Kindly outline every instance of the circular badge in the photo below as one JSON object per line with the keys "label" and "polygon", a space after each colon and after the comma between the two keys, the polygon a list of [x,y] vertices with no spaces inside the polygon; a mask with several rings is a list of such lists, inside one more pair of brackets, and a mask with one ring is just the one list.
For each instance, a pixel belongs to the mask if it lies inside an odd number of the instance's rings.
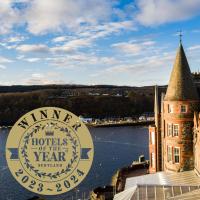
{"label": "circular badge", "polygon": [[7,139],[6,150],[6,157],[9,169],[14,177],[22,186],[31,191],[39,194],[48,195],[55,195],[67,192],[81,183],[88,173],[92,164],[94,152],[93,142],[90,134],[86,126],[81,122],[77,116],[66,110],[54,107],[45,107],[36,109],[26,114],[18,120],[12,128]]}

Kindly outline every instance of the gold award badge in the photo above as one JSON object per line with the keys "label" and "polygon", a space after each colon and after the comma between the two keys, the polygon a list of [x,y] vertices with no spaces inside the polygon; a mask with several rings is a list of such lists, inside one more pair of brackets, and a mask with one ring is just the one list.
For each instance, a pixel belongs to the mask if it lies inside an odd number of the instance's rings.
{"label": "gold award badge", "polygon": [[9,169],[17,181],[25,188],[33,192],[44,195],[55,195],[67,192],[81,183],[88,173],[92,164],[94,152],[93,142],[89,131],[85,125],[81,122],[77,116],[66,110],[54,107],[46,107],[42,108],[36,109],[26,114],[18,120],[12,128],[9,134],[6,146],[6,157]]}

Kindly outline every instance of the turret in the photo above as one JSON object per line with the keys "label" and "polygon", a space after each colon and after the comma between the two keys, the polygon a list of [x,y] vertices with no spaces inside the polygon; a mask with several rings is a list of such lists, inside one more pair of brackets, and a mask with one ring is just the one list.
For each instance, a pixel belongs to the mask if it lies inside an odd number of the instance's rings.
{"label": "turret", "polygon": [[194,109],[197,104],[199,100],[197,91],[192,78],[190,69],[181,41],[177,53],[175,62],[172,71],[169,83],[165,97],[163,103],[164,108],[163,111],[163,143],[164,170],[169,171],[183,171],[193,169],[194,165],[193,150],[193,135],[192,131],[193,125],[193,117]]}

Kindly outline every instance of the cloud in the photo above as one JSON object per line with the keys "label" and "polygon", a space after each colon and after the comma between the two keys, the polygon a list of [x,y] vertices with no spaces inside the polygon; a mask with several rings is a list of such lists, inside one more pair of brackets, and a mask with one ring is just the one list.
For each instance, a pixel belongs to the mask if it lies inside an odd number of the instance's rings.
{"label": "cloud", "polygon": [[12,60],[2,56],[0,56],[0,63],[9,63],[14,62]]}
{"label": "cloud", "polygon": [[12,36],[8,38],[5,40],[7,43],[16,43],[24,41],[26,38],[23,36]]}
{"label": "cloud", "polygon": [[16,47],[16,51],[17,50],[21,52],[28,53],[28,52],[35,53],[45,53],[49,52],[49,47],[43,44],[22,44],[24,45],[20,45]]}
{"label": "cloud", "polygon": [[188,50],[194,51],[195,50],[199,50],[200,49],[200,45],[196,45],[189,47]]}
{"label": "cloud", "polygon": [[153,41],[144,41],[139,43],[138,41],[137,43],[135,42],[130,41],[128,42],[117,43],[110,45],[113,47],[117,49],[122,52],[126,53],[127,54],[137,55],[141,53],[143,50],[143,52],[147,50],[148,48],[152,48],[152,46],[156,43]]}
{"label": "cloud", "polygon": [[127,30],[135,30],[135,26],[134,28],[132,21],[125,21],[121,22],[113,22],[101,24],[100,25],[86,26],[84,27],[72,36],[72,35],[66,36],[68,35],[65,35],[53,38],[51,41],[57,45],[51,48],[51,52],[56,53],[71,53],[83,48],[91,48],[97,39],[104,38],[111,35],[116,34],[120,34],[122,31]]}
{"label": "cloud", "polygon": [[42,60],[42,58],[36,57],[25,57],[25,55],[20,55],[16,57],[17,60],[24,61],[32,63],[38,62]]}
{"label": "cloud", "polygon": [[75,69],[79,68],[82,69],[87,69],[90,67],[99,67],[103,66],[104,67],[119,63],[121,62],[113,57],[99,56],[87,53],[80,53],[80,52],[76,54],[69,54],[65,56],[59,56],[46,58],[46,60],[49,64],[60,68]]}
{"label": "cloud", "polygon": [[40,61],[42,59],[38,58],[26,58],[22,59],[24,60],[31,63]]}
{"label": "cloud", "polygon": [[136,21],[137,21],[141,24],[147,26],[156,26],[162,24],[184,20],[188,19],[197,15],[199,15],[200,7],[200,1],[198,0],[175,0],[177,1],[169,0],[138,0],[137,3],[138,11],[136,15]]}
{"label": "cloud", "polygon": [[15,24],[19,23],[20,14],[18,10],[14,9],[13,10],[12,4],[12,0],[4,0],[0,2],[0,25],[1,23],[0,29],[0,33],[2,34],[6,34],[10,32]]}
{"label": "cloud", "polygon": [[[30,33],[37,35],[46,34],[51,32],[62,33],[62,32],[79,33],[92,36],[90,33],[95,33],[92,38],[97,38],[104,37],[113,33],[117,33],[123,30],[136,30],[139,23],[145,26],[156,26],[167,23],[189,19],[199,14],[200,8],[200,0],[175,0],[177,1],[169,0],[137,0],[133,3],[130,3],[120,8],[119,3],[113,0],[109,1],[105,0],[61,0],[56,1],[54,0],[30,0],[32,1],[24,0],[5,0],[0,2],[0,33],[5,34],[10,33],[13,27],[20,26],[24,29],[24,28]],[[56,37],[53,42],[65,42],[68,38],[64,36]],[[16,37],[12,39],[16,42]]]}
{"label": "cloud", "polygon": [[62,84],[66,83],[64,81],[59,79],[60,78],[60,74],[59,73],[51,72],[47,72],[46,74],[42,73],[35,73],[31,74],[30,78],[26,78],[28,79],[23,80],[23,84],[30,85],[38,85],[55,84]]}
{"label": "cloud", "polygon": [[79,49],[87,47],[91,47],[90,46],[92,43],[92,41],[88,39],[76,39],[66,42],[63,44],[51,47],[48,46],[43,44],[25,44],[16,46],[16,50],[25,53],[52,53],[56,54],[63,53],[69,53],[74,52]]}
{"label": "cloud", "polygon": [[0,64],[0,69],[5,69],[8,68],[4,65]]}
{"label": "cloud", "polygon": [[[110,79],[115,79],[121,81],[121,84],[125,84],[127,83],[130,85],[137,84],[135,85],[155,84],[158,82],[163,83],[161,84],[166,84],[168,80],[168,76],[165,74],[170,75],[171,68],[172,68],[175,55],[175,52],[166,52],[168,51],[163,52],[158,50],[158,52],[154,55],[147,54],[143,54],[143,56],[136,57],[128,59],[122,57],[122,59],[118,62],[112,65],[108,66],[104,69],[95,72],[91,74],[90,73],[90,77],[94,78],[94,80],[101,80],[109,82]],[[151,81],[148,81],[148,77],[151,77]],[[119,84],[116,80],[115,84]],[[162,77],[162,79],[159,78]],[[105,77],[107,78],[102,78]]]}
{"label": "cloud", "polygon": [[27,28],[31,33],[36,34],[42,34],[46,33],[50,31],[56,32],[60,31],[64,28],[67,28],[68,30],[80,28],[79,27],[84,24],[95,24],[100,21],[104,21],[104,20],[108,19],[112,12],[112,6],[111,1],[104,0],[98,1],[100,0],[75,0],[77,1],[71,0],[57,0],[59,1],[51,0],[34,0],[30,2],[30,3],[25,16],[27,23]]}
{"label": "cloud", "polygon": [[[100,28],[98,32],[99,36],[103,35],[107,35],[109,33],[116,32],[120,29],[131,28],[133,21],[128,18],[127,13],[130,13],[130,9],[121,10],[120,8],[116,7],[117,3],[113,1],[101,0],[102,1],[96,0],[57,0],[59,1],[51,0],[34,0],[30,1],[26,0],[6,0],[0,2],[0,23],[1,21],[0,33],[9,33],[15,25],[20,26],[26,29],[30,33],[37,35],[44,34],[51,32],[61,32],[65,31],[73,33],[77,33],[84,29],[88,27],[95,27]],[[55,38],[54,42],[63,42],[67,38],[62,36]],[[111,23],[113,15],[118,21]],[[120,18],[119,14],[125,16]],[[16,39],[13,38],[14,42]]]}
{"label": "cloud", "polygon": [[69,41],[83,40],[87,40],[93,41],[100,38],[103,38],[110,35],[114,34],[118,34],[126,30],[136,30],[135,24],[131,21],[121,21],[117,22],[107,22],[100,24],[94,25],[90,25],[84,26],[74,33],[74,35],[63,35],[53,38],[52,41],[54,43],[61,43]]}
{"label": "cloud", "polygon": [[67,42],[63,45],[58,46],[54,47],[51,48],[51,51],[56,53],[63,52],[72,52],[76,50],[81,48],[88,47],[91,45],[91,40],[87,39],[77,39]]}
{"label": "cloud", "polygon": [[1,56],[0,57],[0,69],[6,69],[7,68],[4,64],[10,63],[13,62],[11,59]]}
{"label": "cloud", "polygon": [[71,36],[63,35],[65,36],[61,36],[53,38],[52,41],[54,43],[59,43],[69,41],[77,38],[75,36]]}
{"label": "cloud", "polygon": [[34,73],[30,76],[32,76],[32,78],[44,78],[44,75],[39,73]]}
{"label": "cloud", "polygon": [[94,26],[87,26],[83,28],[82,29],[78,34],[82,37],[88,37],[91,39],[97,39],[105,37],[113,34],[117,34],[123,31],[128,30],[137,30],[136,26],[135,26],[134,22],[129,20],[129,21],[110,22],[105,23],[96,25]]}

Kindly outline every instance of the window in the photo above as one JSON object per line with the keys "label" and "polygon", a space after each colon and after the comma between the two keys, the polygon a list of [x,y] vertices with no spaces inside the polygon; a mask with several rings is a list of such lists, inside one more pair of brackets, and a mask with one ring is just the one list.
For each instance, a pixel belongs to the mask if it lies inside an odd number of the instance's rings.
{"label": "window", "polygon": [[155,168],[155,153],[151,153],[151,164],[152,168]]}
{"label": "window", "polygon": [[168,104],[168,113],[173,113],[173,105]]}
{"label": "window", "polygon": [[167,123],[167,136],[178,136],[179,134],[179,125],[177,124],[173,124],[169,123],[168,125]]}
{"label": "window", "polygon": [[187,106],[185,105],[181,105],[181,113],[186,113],[187,111]]}
{"label": "window", "polygon": [[153,132],[151,132],[151,143],[154,144],[155,144],[155,133]]}
{"label": "window", "polygon": [[178,136],[179,132],[179,125],[178,124],[174,124],[173,127],[173,136]]}
{"label": "window", "polygon": [[167,132],[168,134],[166,135],[171,136],[173,131],[172,126],[172,124],[167,124]]}
{"label": "window", "polygon": [[180,161],[180,148],[178,147],[174,147],[174,161],[175,163],[179,163]]}
{"label": "window", "polygon": [[172,148],[173,147],[169,146],[167,148],[167,161],[170,162],[172,161]]}

